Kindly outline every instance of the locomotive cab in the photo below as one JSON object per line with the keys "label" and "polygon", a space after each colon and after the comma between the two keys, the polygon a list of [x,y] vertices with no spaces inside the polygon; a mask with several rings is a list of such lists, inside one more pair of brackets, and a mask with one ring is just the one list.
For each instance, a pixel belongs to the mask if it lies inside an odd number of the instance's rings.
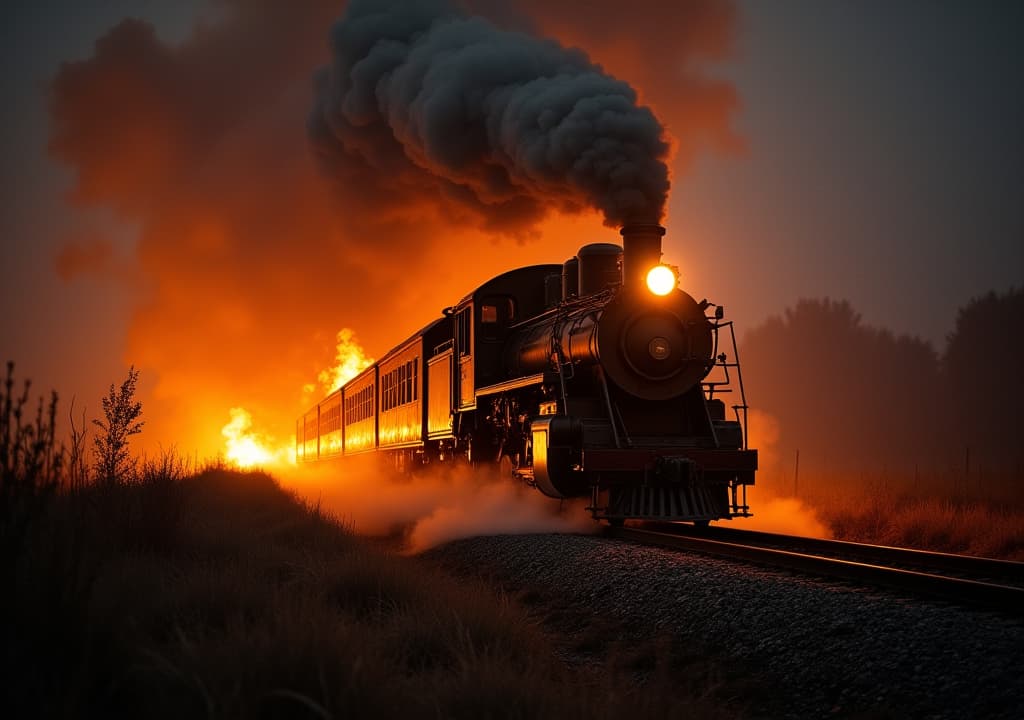
{"label": "locomotive cab", "polygon": [[[502,366],[502,356],[512,328],[524,318],[531,318],[543,312],[547,303],[548,277],[561,271],[560,265],[536,265],[510,271],[491,279],[443,313],[452,320],[452,335],[450,341],[437,346],[428,362],[428,373],[433,390],[430,397],[428,438],[435,441],[434,454],[442,458],[462,456],[473,462],[499,461],[504,445],[499,434],[494,431],[486,404],[493,395],[501,392],[507,377]],[[451,390],[447,397],[440,391],[443,385]]]}

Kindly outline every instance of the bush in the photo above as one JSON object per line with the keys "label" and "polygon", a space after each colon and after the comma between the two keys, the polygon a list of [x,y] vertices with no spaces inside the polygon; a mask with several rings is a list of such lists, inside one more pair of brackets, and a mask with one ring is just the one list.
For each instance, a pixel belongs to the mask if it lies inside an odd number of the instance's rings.
{"label": "bush", "polygon": [[112,383],[107,396],[102,399],[104,420],[96,419],[92,421],[101,431],[94,439],[95,472],[98,479],[111,483],[130,479],[136,469],[128,450],[128,440],[130,436],[140,433],[144,423],[139,418],[142,412],[142,403],[134,399],[138,374],[133,365],[129,369],[127,378],[117,390]]}

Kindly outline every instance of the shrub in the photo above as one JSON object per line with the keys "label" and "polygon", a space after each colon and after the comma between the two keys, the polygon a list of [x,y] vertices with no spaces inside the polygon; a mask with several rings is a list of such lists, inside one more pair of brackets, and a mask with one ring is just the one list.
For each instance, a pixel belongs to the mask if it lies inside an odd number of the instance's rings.
{"label": "shrub", "polygon": [[142,403],[134,399],[138,374],[133,365],[129,368],[127,377],[118,390],[111,383],[108,395],[102,399],[104,420],[94,419],[92,423],[102,430],[94,439],[94,454],[96,462],[96,474],[98,479],[113,483],[127,479],[134,469],[134,465],[128,451],[128,440],[130,436],[140,433],[144,423],[139,418],[142,412]]}

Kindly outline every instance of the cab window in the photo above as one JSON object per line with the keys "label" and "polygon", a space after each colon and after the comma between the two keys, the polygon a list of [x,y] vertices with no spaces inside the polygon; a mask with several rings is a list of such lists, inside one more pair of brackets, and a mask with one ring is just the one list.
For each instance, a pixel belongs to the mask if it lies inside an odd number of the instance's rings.
{"label": "cab window", "polygon": [[502,330],[510,323],[515,320],[515,304],[513,298],[506,296],[487,297],[481,305],[480,316],[480,327],[483,338],[489,340],[500,339]]}

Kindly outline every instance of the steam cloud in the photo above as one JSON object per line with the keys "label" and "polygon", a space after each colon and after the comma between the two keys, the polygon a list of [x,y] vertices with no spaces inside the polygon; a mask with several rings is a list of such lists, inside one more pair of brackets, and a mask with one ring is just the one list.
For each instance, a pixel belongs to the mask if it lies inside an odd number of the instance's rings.
{"label": "steam cloud", "polygon": [[286,486],[333,514],[357,533],[368,535],[396,535],[401,537],[406,552],[415,553],[453,539],[481,534],[522,534],[539,532],[592,533],[599,528],[586,512],[584,500],[559,502],[545,497],[535,490],[500,477],[496,471],[462,466],[435,466],[420,472],[413,478],[399,475],[374,456],[347,458],[343,466],[324,464],[282,471],[278,475]]}
{"label": "steam cloud", "polygon": [[667,160],[670,148],[661,125],[649,109],[638,105],[636,92],[629,85],[607,75],[579,49],[567,49],[556,42],[501,28],[480,17],[471,17],[445,0],[411,3],[392,0],[354,0],[332,32],[333,62],[318,75],[316,103],[309,119],[309,132],[324,165],[348,186],[369,181],[434,188],[437,194],[477,212],[492,229],[538,220],[548,210],[600,209],[607,225],[661,221],[669,187]]}

